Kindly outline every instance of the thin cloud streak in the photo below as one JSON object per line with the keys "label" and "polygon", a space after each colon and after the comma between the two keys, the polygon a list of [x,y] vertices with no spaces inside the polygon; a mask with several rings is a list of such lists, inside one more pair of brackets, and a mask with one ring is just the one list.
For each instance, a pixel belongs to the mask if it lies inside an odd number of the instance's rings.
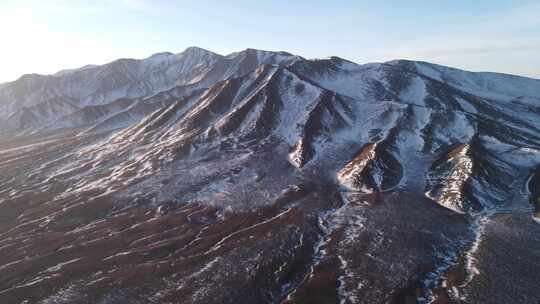
{"label": "thin cloud streak", "polygon": [[[473,23],[443,26],[438,32],[437,38],[429,37],[425,39],[412,39],[398,45],[390,51],[384,50],[380,51],[380,56],[386,60],[399,58],[428,61],[454,66],[474,71],[485,70],[520,74],[531,77],[540,78],[540,59],[532,54],[540,54],[540,38],[528,32],[530,28],[540,27],[540,5],[526,5],[528,6],[517,7],[505,13],[477,18]],[[526,63],[522,58],[529,58]]]}

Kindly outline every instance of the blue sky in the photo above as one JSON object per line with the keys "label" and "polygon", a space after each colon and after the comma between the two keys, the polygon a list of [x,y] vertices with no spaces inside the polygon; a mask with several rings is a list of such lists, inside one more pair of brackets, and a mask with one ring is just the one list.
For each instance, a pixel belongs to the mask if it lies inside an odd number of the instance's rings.
{"label": "blue sky", "polygon": [[495,71],[540,78],[540,1],[501,0],[451,1],[377,1],[314,1],[301,0],[293,1],[213,1],[207,0],[189,1],[141,0],[22,0],[18,1],[0,0],[0,33],[3,41],[0,47],[0,82],[13,80],[25,73],[53,73],[61,69],[78,67],[87,64],[101,64],[122,57],[143,58],[160,51],[179,52],[189,46],[198,46],[224,54],[250,47],[271,50],[284,50],[310,58],[336,55],[361,63],[386,61],[401,58],[429,61],[475,71]]}

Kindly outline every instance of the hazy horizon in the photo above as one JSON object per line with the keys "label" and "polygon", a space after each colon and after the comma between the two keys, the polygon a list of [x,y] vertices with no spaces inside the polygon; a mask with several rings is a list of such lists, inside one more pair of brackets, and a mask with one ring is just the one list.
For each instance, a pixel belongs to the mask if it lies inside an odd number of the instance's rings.
{"label": "hazy horizon", "polygon": [[61,70],[77,68],[90,64],[104,64],[120,58],[145,58],[153,54],[166,51],[177,53],[190,46],[197,46],[223,55],[248,48],[288,52],[309,58],[320,58],[338,56],[360,64],[398,59],[420,60],[472,71],[495,72],[540,78],[540,3],[533,1],[477,1],[473,3],[463,1],[424,3],[417,1],[395,4],[386,3],[372,4],[362,1],[352,4],[342,1],[316,3],[305,1],[298,1],[292,4],[280,1],[253,3],[246,1],[227,3],[204,0],[193,3],[167,1],[123,0],[74,1],[54,0],[47,3],[31,0],[0,4],[0,25],[4,30],[4,45],[0,54],[0,83],[12,81],[25,74],[53,74]]}

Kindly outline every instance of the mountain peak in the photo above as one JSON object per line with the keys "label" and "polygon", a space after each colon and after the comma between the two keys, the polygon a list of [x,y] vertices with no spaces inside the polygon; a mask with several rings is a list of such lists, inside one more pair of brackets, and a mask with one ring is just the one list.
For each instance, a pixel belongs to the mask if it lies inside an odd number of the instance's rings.
{"label": "mountain peak", "polygon": [[175,55],[173,53],[169,52],[157,52],[159,53],[155,53],[148,58],[158,57],[169,56]]}
{"label": "mountain peak", "polygon": [[215,53],[206,49],[195,46],[191,46],[187,48],[182,52],[179,54],[209,54],[214,56],[219,55]]}

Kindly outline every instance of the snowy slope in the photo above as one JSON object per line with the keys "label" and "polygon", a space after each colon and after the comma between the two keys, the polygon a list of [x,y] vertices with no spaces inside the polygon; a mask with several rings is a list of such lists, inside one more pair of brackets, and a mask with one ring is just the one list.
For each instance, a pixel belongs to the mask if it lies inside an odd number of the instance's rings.
{"label": "snowy slope", "polygon": [[537,103],[540,95],[540,80],[506,74],[483,72],[470,72],[444,66],[423,62],[404,61],[397,61],[389,62],[389,64],[407,66],[424,76],[443,82],[466,92],[489,99],[497,101],[527,100],[531,98],[533,103]]}

